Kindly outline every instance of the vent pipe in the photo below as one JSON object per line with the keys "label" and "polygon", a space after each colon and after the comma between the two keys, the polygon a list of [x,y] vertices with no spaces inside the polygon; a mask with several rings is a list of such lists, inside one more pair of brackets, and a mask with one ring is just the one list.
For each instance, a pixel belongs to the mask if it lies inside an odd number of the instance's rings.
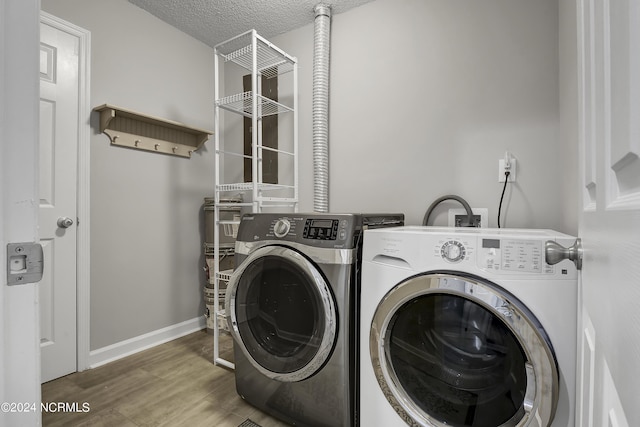
{"label": "vent pipe", "polygon": [[312,109],[313,123],[313,150],[314,172],[314,212],[328,212],[329,156],[328,138],[329,88],[330,27],[331,9],[329,5],[319,4],[314,7],[315,17],[314,41],[313,84],[313,105]]}

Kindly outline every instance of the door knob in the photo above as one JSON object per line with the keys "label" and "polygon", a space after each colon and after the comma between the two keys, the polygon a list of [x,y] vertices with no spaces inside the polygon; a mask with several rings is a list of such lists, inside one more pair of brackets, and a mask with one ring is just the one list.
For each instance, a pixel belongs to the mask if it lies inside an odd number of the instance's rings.
{"label": "door knob", "polygon": [[67,228],[71,226],[74,222],[71,218],[67,217],[60,217],[59,219],[58,217],[57,223],[58,227],[63,228]]}
{"label": "door knob", "polygon": [[583,251],[580,238],[579,237],[571,247],[566,248],[553,241],[547,241],[545,244],[545,260],[548,265],[553,265],[565,259],[573,261],[576,266],[577,270],[581,270],[582,266]]}

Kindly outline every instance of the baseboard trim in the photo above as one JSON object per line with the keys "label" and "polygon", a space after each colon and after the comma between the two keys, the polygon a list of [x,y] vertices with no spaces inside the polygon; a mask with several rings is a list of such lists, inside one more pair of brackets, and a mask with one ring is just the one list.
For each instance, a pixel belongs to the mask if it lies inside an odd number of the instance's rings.
{"label": "baseboard trim", "polygon": [[95,350],[90,351],[89,356],[89,368],[92,369],[153,347],[206,328],[206,321],[203,315],[199,317],[189,320],[138,336]]}

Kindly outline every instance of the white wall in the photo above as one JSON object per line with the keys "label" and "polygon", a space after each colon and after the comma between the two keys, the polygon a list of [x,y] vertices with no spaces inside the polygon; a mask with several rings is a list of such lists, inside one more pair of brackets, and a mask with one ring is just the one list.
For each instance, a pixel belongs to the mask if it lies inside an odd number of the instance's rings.
{"label": "white wall", "polygon": [[[213,142],[209,141],[189,159],[110,146],[108,137],[99,133],[97,116],[94,112],[91,157],[91,350],[97,349],[202,316],[204,311],[202,289],[204,285],[202,240],[203,218],[201,207],[204,198],[213,195]],[[91,103],[93,107],[107,103],[200,128],[213,130],[213,50],[124,0],[41,0],[43,10],[89,30],[92,36]]]}
{"label": "white wall", "polygon": [[[507,149],[518,159],[517,183],[507,190],[502,219],[503,227],[554,228],[571,234],[577,231],[574,189],[576,173],[573,144],[563,142],[559,126],[558,4],[556,0],[485,0],[476,3],[463,0],[377,0],[332,18],[330,149],[330,210],[335,211],[402,211],[410,224],[419,224],[432,201],[445,194],[458,194],[473,206],[489,208],[489,225],[494,228],[502,185],[497,180],[497,163]],[[104,134],[92,136],[92,220],[91,349],[96,349],[199,316],[202,312],[201,198],[211,195],[213,176],[212,140],[190,160],[112,147]],[[42,0],[42,9],[92,31],[92,106],[109,103],[208,129],[213,128],[213,50],[123,0]],[[301,210],[313,210],[311,104],[313,24],[271,39],[277,45],[300,60],[300,184]],[[431,224],[445,224],[447,207],[460,208],[455,202],[446,202],[433,215]]]}
{"label": "white wall", "polygon": [[[502,185],[498,183],[498,161],[507,149],[518,159],[517,182],[507,192],[501,225],[511,227],[551,228],[570,233],[577,232],[575,196],[567,197],[567,189],[575,190],[576,160],[566,161],[568,149],[559,136],[558,63],[558,0],[487,0],[470,2],[466,0],[377,0],[332,18],[330,113],[330,211],[400,211],[406,214],[408,223],[419,224],[432,201],[443,195],[456,194],[464,198],[474,207],[489,208],[489,225],[494,228]],[[300,60],[300,82],[301,210],[313,209],[311,104],[313,24],[272,39],[274,43]],[[460,208],[456,202],[448,202],[435,212],[430,224],[446,224],[446,207]]]}

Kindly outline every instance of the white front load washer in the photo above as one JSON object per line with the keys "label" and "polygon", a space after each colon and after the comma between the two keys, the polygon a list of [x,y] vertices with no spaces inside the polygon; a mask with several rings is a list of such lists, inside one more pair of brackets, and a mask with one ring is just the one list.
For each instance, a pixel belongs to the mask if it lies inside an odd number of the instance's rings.
{"label": "white front load washer", "polygon": [[428,426],[493,427],[501,426],[574,427],[577,301],[577,268],[569,259],[552,266],[545,262],[545,241],[553,241],[567,247],[575,241],[574,237],[548,230],[490,229],[425,227],[402,227],[365,231],[361,289],[360,426]]}

